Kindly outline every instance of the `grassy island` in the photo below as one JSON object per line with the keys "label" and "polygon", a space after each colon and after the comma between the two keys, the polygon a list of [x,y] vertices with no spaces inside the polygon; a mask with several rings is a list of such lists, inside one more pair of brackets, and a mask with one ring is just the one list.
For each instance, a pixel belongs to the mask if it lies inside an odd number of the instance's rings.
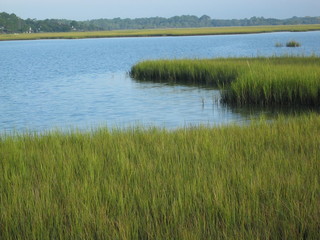
{"label": "grassy island", "polygon": [[158,60],[141,62],[132,67],[130,74],[136,79],[141,80],[166,82],[188,84],[195,84],[216,87],[221,89],[223,102],[231,104],[246,105],[294,105],[319,106],[320,102],[320,58],[316,56],[306,57],[289,57],[268,57],[246,58],[228,58],[210,59]]}
{"label": "grassy island", "polygon": [[175,130],[134,128],[125,130],[115,130],[101,129],[86,133],[76,132],[65,133],[55,132],[38,134],[32,133],[0,135],[0,239],[187,239],[315,239],[319,238],[320,213],[319,209],[320,177],[320,116],[313,114],[292,118],[280,117],[271,124],[263,120],[256,121],[246,126],[231,126],[211,128],[199,127]]}

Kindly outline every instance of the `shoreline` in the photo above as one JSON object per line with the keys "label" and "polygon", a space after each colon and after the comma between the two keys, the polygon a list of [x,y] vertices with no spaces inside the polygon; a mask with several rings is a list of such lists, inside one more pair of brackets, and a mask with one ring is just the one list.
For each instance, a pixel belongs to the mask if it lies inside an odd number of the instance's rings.
{"label": "shoreline", "polygon": [[257,34],[262,33],[285,32],[303,32],[320,31],[320,24],[313,24],[309,25],[275,25],[257,26],[235,27],[222,27],[200,28],[188,28],[152,29],[130,30],[116,30],[106,31],[84,32],[54,32],[42,33],[0,34],[0,41],[30,40],[60,39],[79,39],[102,38],[118,38],[141,37],[168,37],[191,36],[235,35],[240,34]]}
{"label": "shoreline", "polygon": [[145,60],[133,66],[130,72],[130,76],[136,80],[145,81],[155,81],[184,84],[195,84],[213,87],[217,87],[221,91],[221,101],[224,103],[239,106],[312,106],[318,106],[320,99],[318,92],[320,88],[318,77],[320,73],[317,66],[318,66],[320,58],[315,56],[302,57],[238,58],[197,59],[161,60]]}

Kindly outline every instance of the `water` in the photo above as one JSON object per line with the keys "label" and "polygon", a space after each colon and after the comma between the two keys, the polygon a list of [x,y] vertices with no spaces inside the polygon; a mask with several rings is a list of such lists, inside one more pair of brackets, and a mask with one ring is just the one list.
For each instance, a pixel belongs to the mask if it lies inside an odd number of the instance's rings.
{"label": "water", "polygon": [[[38,131],[54,129],[67,129],[74,128],[85,129],[100,126],[119,127],[137,125],[157,126],[171,128],[202,124],[223,124],[245,122],[251,117],[261,114],[264,110],[244,111],[240,109],[233,109],[221,105],[217,102],[219,91],[195,87],[177,86],[155,83],[140,83],[128,77],[127,73],[133,64],[145,59],[174,58],[203,58],[249,56],[264,56],[290,54],[320,55],[320,31],[299,33],[279,33],[240,35],[182,37],[93,39],[71,40],[45,40],[0,42],[0,132],[33,130]],[[295,40],[303,45],[299,48],[276,48],[275,43],[279,42],[284,44],[290,40]]]}

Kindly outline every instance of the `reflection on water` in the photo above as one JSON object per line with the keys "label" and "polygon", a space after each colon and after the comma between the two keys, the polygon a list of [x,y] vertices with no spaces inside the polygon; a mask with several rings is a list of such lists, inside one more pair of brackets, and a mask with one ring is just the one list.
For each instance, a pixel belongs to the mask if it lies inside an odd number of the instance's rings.
{"label": "reflection on water", "polygon": [[[98,126],[129,126],[137,124],[157,126],[172,128],[202,124],[217,125],[233,123],[242,123],[262,113],[271,116],[280,112],[292,114],[303,111],[295,109],[251,109],[229,107],[219,103],[219,91],[213,89],[190,86],[171,85],[160,83],[137,82],[128,77],[127,73],[134,64],[145,59],[174,58],[205,58],[239,56],[254,56],[261,55],[266,56],[288,54],[315,54],[320,55],[320,32],[308,32],[304,33],[284,33],[214,36],[184,37],[98,39],[20,41],[0,42],[0,132],[13,130],[22,131],[27,129],[38,131],[56,128],[62,129],[75,128],[85,129]],[[303,47],[291,49],[274,47],[275,42],[286,42],[293,39],[301,43]]]}

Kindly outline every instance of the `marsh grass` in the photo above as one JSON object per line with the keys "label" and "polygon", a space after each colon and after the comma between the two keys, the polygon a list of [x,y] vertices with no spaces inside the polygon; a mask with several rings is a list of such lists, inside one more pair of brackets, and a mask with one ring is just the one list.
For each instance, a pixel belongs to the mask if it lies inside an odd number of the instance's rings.
{"label": "marsh grass", "polygon": [[300,47],[301,45],[299,42],[292,40],[286,43],[286,47]]}
{"label": "marsh grass", "polygon": [[279,42],[278,41],[275,45],[275,47],[283,47],[283,44]]}
{"label": "marsh grass", "polygon": [[300,57],[290,58],[285,57],[283,58],[274,58],[266,59],[261,62],[252,62],[249,71],[242,75],[235,81],[231,83],[230,88],[223,97],[223,100],[228,103],[266,105],[293,105],[316,106],[320,104],[320,58],[316,57],[310,57],[298,58]]}
{"label": "marsh grass", "polygon": [[131,30],[98,31],[92,32],[71,32],[53,33],[13,34],[0,34],[0,40],[23,40],[46,39],[71,39],[94,38],[124,37],[145,37],[168,36],[184,36],[207,35],[235,34],[265,33],[270,32],[292,31],[296,32],[303,31],[309,31],[320,30],[320,24],[312,24],[310,25],[297,25],[263,26],[235,27],[222,27],[200,28],[155,29]]}
{"label": "marsh grass", "polygon": [[213,61],[209,59],[202,59],[192,60],[186,59],[184,60],[167,60],[145,61],[139,63],[131,67],[130,76],[136,79],[144,81],[154,81],[174,83],[193,84],[204,85],[216,87],[221,87],[227,84],[229,84],[237,78],[240,73],[240,69],[244,63],[237,64],[235,61],[232,66],[227,64],[226,59],[220,59],[216,61]]}
{"label": "marsh grass", "polygon": [[252,104],[259,105],[298,105],[317,106],[320,102],[320,58],[316,56],[304,57],[296,57],[284,56],[280,57],[234,58],[230,58],[182,60],[166,60],[144,61],[133,66],[130,73],[133,78],[140,80],[160,80],[164,82],[185,83],[190,83],[213,86],[222,89],[222,102],[240,105]]}
{"label": "marsh grass", "polygon": [[75,132],[66,133],[52,132],[41,134],[29,133],[10,135],[0,135],[0,239],[182,239],[316,239],[319,235],[320,214],[319,210],[320,128],[320,117],[315,114],[293,118],[279,118],[271,124],[262,119],[247,126],[232,126],[212,128],[204,127],[195,127],[172,131],[154,128],[136,128],[120,130],[101,129],[85,133]]}
{"label": "marsh grass", "polygon": [[[296,41],[292,40],[290,41],[285,44],[286,47],[300,47],[301,45],[302,44]],[[282,47],[285,45],[283,43],[277,42],[275,45],[275,47]]]}

